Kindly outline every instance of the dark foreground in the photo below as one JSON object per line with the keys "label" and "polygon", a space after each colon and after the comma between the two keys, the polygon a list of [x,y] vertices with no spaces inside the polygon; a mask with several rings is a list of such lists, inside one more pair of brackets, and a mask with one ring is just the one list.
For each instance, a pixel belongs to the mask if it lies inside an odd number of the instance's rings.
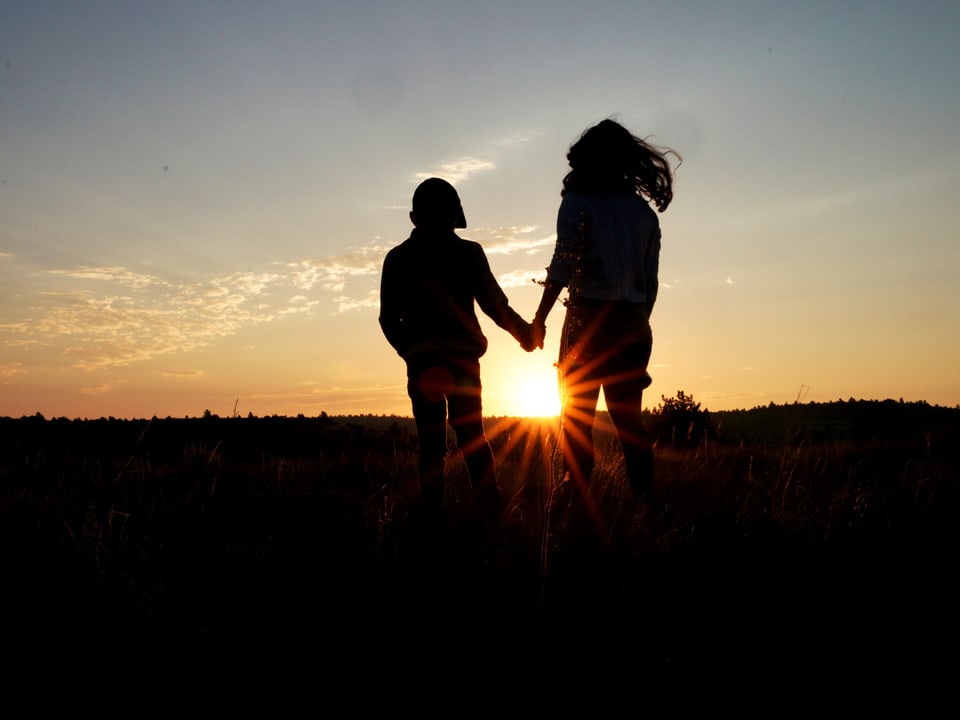
{"label": "dark foreground", "polygon": [[[2,572],[6,654],[44,672],[136,674],[143,679],[214,672],[265,679],[306,674],[316,683],[337,685],[337,678],[476,678],[479,671],[501,691],[503,683],[612,683],[611,688],[654,689],[659,679],[725,678],[728,682],[796,685],[797,691],[853,682],[927,682],[932,691],[954,681],[960,637],[957,512],[952,464],[941,465],[938,496],[899,510],[889,500],[904,490],[881,481],[889,502],[878,511],[878,496],[858,477],[859,499],[834,488],[826,505],[808,504],[790,514],[769,500],[796,491],[798,464],[788,482],[764,477],[755,451],[749,483],[765,486],[760,495],[732,492],[729,476],[741,460],[680,451],[659,456],[662,504],[657,510],[635,505],[615,480],[599,487],[603,533],[573,522],[551,503],[549,484],[534,464],[512,460],[506,444],[499,448],[510,504],[495,528],[474,517],[461,484],[451,481],[448,521],[442,526],[422,524],[398,487],[408,480],[413,462],[395,429],[331,444],[342,451],[328,466],[316,457],[230,458],[227,449],[178,447],[175,467],[160,461],[159,451],[109,467],[75,445],[52,460],[38,447],[20,446],[23,459],[4,468]],[[837,466],[841,476],[860,466],[822,450],[811,457],[811,467]],[[809,469],[803,496],[812,504],[816,474]]]}
{"label": "dark foreground", "polygon": [[[91,558],[52,550],[51,556],[7,558],[4,593],[10,635],[27,651],[54,662],[83,662],[94,657],[123,662],[176,658],[178,663],[263,665],[265,669],[287,662],[366,666],[371,661],[396,663],[491,658],[500,666],[519,661],[561,673],[580,666],[695,673],[734,669],[747,673],[910,671],[955,657],[958,638],[957,552],[934,534],[854,533],[814,548],[796,547],[787,537],[738,538],[736,526],[708,522],[688,528],[684,546],[662,551],[656,545],[657,525],[670,520],[652,517],[638,531],[650,538],[615,538],[605,545],[590,533],[556,538],[546,560],[508,525],[492,531],[466,514],[445,531],[403,527],[400,540],[372,535],[359,521],[356,509],[328,500],[279,502],[220,511],[205,523],[179,518],[156,530],[155,565],[140,575],[113,578],[96,570],[109,562],[106,548],[90,546]],[[24,534],[59,533],[34,519]]]}

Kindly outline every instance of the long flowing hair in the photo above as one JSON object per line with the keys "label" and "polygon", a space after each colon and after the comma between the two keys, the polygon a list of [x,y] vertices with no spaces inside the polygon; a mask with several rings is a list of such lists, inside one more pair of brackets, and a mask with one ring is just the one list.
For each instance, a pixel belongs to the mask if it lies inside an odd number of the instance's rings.
{"label": "long flowing hair", "polygon": [[563,180],[562,196],[571,190],[600,194],[611,194],[621,192],[635,192],[651,201],[661,213],[666,210],[672,200],[673,171],[668,158],[672,154],[682,164],[682,158],[675,150],[655,146],[634,135],[619,123],[611,119],[606,119],[585,130],[567,153],[570,170]]}

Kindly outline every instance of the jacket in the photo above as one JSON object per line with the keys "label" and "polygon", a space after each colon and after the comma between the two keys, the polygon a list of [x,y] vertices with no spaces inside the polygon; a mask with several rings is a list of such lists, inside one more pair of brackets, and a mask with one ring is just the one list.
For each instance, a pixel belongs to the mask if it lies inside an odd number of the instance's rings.
{"label": "jacket", "polygon": [[483,248],[479,243],[461,238],[451,230],[438,231],[415,228],[408,239],[388,252],[384,260],[381,278],[379,323],[387,340],[400,356],[407,359],[418,353],[451,353],[479,359],[486,351],[488,342],[481,329],[474,304],[498,325],[519,340],[527,323],[510,307],[507,297],[493,275]]}
{"label": "jacket", "polygon": [[576,283],[576,291],[581,297],[604,301],[619,300],[645,304],[652,309],[658,294],[659,257],[661,246],[661,232],[657,215],[645,200],[634,192],[604,195],[570,191],[563,197],[558,212],[556,245],[548,271],[548,278],[569,287],[572,281]]}

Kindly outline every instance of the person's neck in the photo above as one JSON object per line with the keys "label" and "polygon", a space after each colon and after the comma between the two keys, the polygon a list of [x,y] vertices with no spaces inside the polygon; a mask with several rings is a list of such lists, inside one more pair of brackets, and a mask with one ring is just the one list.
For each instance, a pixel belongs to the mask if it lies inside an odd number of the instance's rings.
{"label": "person's neck", "polygon": [[454,229],[452,228],[441,226],[431,226],[415,226],[413,233],[415,236],[438,237],[445,237],[454,234]]}

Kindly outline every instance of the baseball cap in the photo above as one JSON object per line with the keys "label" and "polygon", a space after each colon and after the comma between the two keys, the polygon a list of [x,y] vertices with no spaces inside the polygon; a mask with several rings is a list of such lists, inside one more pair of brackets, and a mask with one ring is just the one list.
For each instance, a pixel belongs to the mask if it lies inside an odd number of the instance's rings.
{"label": "baseball cap", "polygon": [[466,228],[467,224],[461,202],[456,189],[448,182],[438,177],[432,177],[421,182],[414,192],[412,200],[412,212],[419,218],[420,222],[434,220],[444,223],[453,218],[455,228]]}

